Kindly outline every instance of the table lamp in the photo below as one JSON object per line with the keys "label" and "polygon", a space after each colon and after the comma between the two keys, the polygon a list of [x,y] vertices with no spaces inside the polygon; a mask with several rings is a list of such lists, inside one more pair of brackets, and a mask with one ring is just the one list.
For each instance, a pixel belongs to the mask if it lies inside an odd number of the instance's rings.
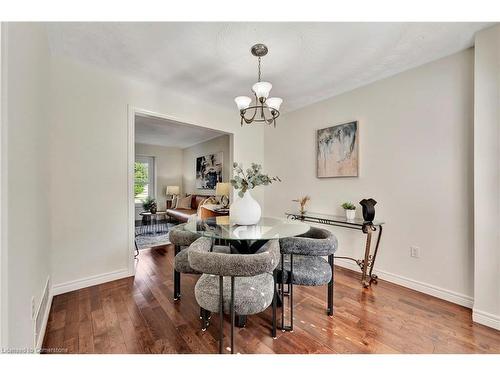
{"label": "table lamp", "polygon": [[230,183],[224,183],[220,182],[216,184],[216,185],[215,195],[220,197],[223,208],[227,207],[229,203]]}
{"label": "table lamp", "polygon": [[166,191],[166,195],[169,196],[175,196],[179,195],[180,191],[180,190],[179,186],[167,186]]}

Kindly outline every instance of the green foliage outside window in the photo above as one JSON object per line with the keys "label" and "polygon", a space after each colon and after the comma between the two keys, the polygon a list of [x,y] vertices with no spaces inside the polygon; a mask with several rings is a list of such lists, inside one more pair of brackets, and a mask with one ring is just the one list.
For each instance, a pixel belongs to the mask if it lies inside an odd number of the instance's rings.
{"label": "green foliage outside window", "polygon": [[144,192],[145,188],[149,181],[148,170],[147,165],[143,163],[137,162],[135,162],[134,169],[135,180],[134,181],[134,191],[135,197],[136,197]]}

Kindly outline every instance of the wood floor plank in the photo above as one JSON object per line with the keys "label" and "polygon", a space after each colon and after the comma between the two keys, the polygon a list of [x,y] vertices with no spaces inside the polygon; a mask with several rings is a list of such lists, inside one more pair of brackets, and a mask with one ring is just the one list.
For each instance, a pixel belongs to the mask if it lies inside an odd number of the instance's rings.
{"label": "wood floor plank", "polygon": [[[276,340],[270,336],[272,323],[270,309],[248,318],[245,328],[235,328],[236,351],[242,353],[500,353],[500,332],[472,322],[471,310],[382,280],[368,289],[361,288],[358,274],[350,270],[335,267],[334,317],[326,315],[326,287],[294,287],[294,332],[278,332]],[[214,313],[207,331],[201,331],[198,306],[194,296],[194,288],[198,275],[182,275],[181,299],[173,302],[173,245],[141,251],[135,276],[55,296],[51,308],[43,348],[60,348],[69,353],[218,353],[218,315]],[[230,322],[226,315],[224,325],[225,347],[229,346]]]}

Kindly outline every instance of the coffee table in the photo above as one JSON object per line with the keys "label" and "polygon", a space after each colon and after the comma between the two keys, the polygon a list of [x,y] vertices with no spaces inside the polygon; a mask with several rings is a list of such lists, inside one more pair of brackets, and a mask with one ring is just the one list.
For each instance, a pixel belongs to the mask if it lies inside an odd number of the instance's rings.
{"label": "coffee table", "polygon": [[[166,219],[166,215],[167,215],[166,211],[157,211],[156,213],[152,213],[148,211],[146,211],[139,213],[143,219],[141,221],[140,234],[151,233],[161,233],[167,231],[166,227],[160,221],[159,219],[162,215]],[[143,223],[146,222],[146,225]],[[165,227],[165,229],[161,228]]]}

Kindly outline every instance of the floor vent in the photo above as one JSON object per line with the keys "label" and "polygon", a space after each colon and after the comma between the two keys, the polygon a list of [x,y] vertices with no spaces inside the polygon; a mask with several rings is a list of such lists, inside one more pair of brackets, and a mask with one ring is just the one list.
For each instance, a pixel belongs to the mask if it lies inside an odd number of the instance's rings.
{"label": "floor vent", "polygon": [[39,350],[38,346],[41,345],[40,339],[40,335],[43,334],[44,326],[44,320],[48,318],[46,317],[47,313],[47,309],[49,301],[50,281],[50,277],[48,277],[43,292],[39,306],[35,315],[34,322],[34,347]]}

